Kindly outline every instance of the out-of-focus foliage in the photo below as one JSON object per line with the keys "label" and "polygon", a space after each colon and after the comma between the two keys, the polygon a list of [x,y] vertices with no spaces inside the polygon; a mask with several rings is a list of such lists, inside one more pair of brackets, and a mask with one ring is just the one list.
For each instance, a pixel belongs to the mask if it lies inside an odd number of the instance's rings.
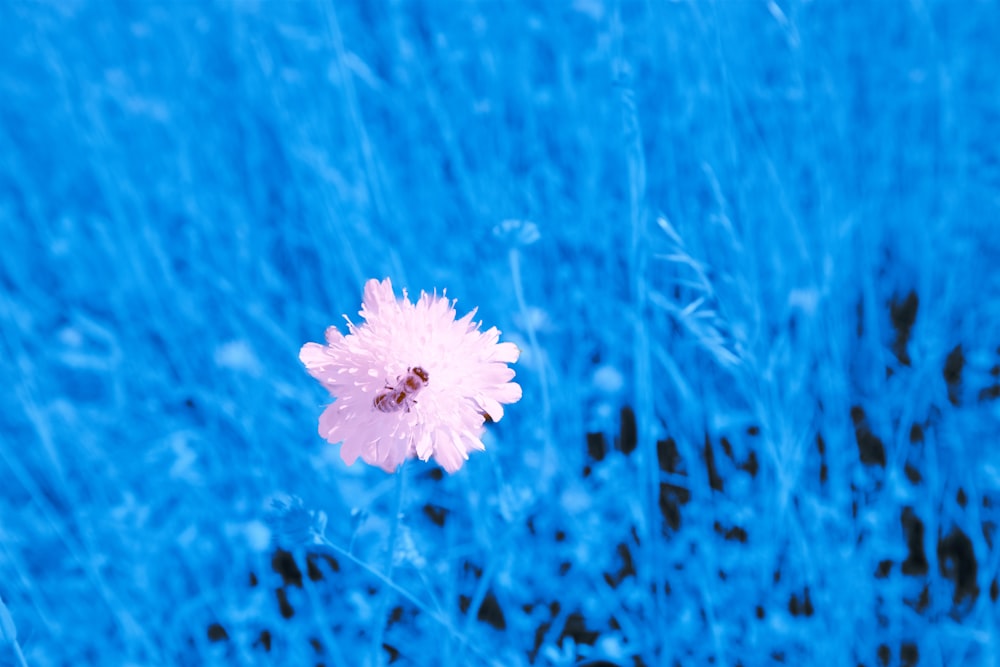
{"label": "out-of-focus foliage", "polygon": [[[1000,20],[997,3],[719,0],[702,2],[228,2],[9,2],[0,6],[0,513],[0,594],[10,613],[0,661],[33,665],[542,665],[997,664],[1000,499],[1000,159],[1000,81],[993,70]],[[348,469],[314,431],[325,397],[295,358],[300,346],[355,309],[363,281],[386,276],[412,292],[444,288],[523,349],[517,372],[526,397],[491,428],[486,451],[452,477],[415,463],[396,476],[358,465]]]}

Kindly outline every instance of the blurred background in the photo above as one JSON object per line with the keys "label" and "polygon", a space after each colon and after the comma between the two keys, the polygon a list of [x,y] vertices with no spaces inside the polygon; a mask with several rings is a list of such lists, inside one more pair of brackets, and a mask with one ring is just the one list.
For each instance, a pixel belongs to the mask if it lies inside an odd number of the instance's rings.
{"label": "blurred background", "polygon": [[[24,0],[0,6],[0,594],[1,665],[648,665],[994,665],[1000,663],[997,526],[1000,516],[1000,80],[995,67],[1000,8],[996,2],[773,0],[612,1],[98,2]],[[315,429],[327,396],[296,359],[301,345],[358,312],[364,280],[388,276],[412,295],[441,288],[523,350],[516,368],[525,398],[488,430],[487,448],[453,476],[418,461],[392,476],[359,463],[348,469]]]}

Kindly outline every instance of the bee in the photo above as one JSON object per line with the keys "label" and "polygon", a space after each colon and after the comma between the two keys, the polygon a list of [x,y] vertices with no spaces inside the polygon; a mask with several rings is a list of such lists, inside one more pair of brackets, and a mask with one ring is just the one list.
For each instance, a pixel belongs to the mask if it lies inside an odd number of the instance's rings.
{"label": "bee", "polygon": [[399,378],[395,387],[387,383],[384,390],[375,396],[373,403],[374,407],[381,412],[391,413],[404,409],[409,412],[415,396],[428,384],[429,374],[421,367],[407,368],[407,373]]}

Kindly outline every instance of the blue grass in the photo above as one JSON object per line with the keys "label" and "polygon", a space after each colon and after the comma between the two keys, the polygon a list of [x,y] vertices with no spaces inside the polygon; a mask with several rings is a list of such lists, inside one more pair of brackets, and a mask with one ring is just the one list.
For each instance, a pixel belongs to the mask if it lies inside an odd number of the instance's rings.
{"label": "blue grass", "polygon": [[[5,3],[0,11],[0,394],[0,665],[621,665],[1000,665],[1000,550],[1000,169],[996,146],[1000,83],[993,70],[1000,11],[996,2],[556,2],[260,3]],[[523,349],[517,372],[525,393],[460,473],[438,478],[429,464],[409,462],[398,476],[341,461],[315,430],[326,396],[296,360],[300,345],[357,312],[364,280],[386,276],[412,293],[441,288]]]}

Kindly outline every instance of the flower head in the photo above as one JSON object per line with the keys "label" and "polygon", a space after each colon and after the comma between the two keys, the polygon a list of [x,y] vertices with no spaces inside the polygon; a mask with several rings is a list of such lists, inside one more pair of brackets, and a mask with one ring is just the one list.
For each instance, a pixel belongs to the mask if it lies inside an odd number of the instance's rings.
{"label": "flower head", "polygon": [[319,381],[337,398],[320,416],[319,434],[331,443],[342,442],[341,456],[349,466],[359,457],[392,473],[409,456],[426,461],[432,457],[449,472],[456,472],[468,458],[468,452],[485,449],[481,439],[485,420],[500,421],[504,412],[502,405],[518,401],[522,394],[520,386],[510,381],[516,373],[506,364],[516,362],[520,350],[511,342],[498,343],[500,333],[495,327],[480,332],[480,322],[472,322],[475,310],[457,320],[453,301],[423,292],[415,304],[410,302],[404,289],[402,299],[397,300],[389,279],[369,281],[365,284],[360,326],[347,319],[347,336],[331,325],[326,332],[327,344],[306,343],[299,355],[308,372]]}

